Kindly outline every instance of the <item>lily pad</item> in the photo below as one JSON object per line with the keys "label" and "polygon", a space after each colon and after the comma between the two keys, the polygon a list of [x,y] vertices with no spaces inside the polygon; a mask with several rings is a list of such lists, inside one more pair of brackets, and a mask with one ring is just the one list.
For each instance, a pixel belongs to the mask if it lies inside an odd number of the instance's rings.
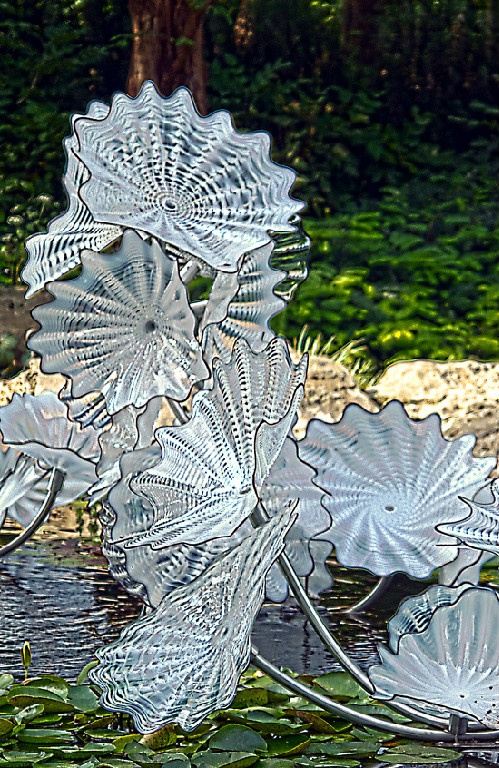
{"label": "lily pad", "polygon": [[203,751],[195,754],[192,760],[192,764],[197,767],[206,766],[210,768],[245,768],[253,764],[258,760],[258,756],[254,754],[243,752],[217,752]]}
{"label": "lily pad", "polygon": [[168,724],[157,731],[143,736],[140,740],[141,744],[144,745],[153,750],[157,750],[174,744],[177,740],[176,726]]}
{"label": "lily pad", "polygon": [[302,753],[310,744],[310,738],[307,733],[275,738],[268,743],[268,752],[269,756],[280,756],[298,754]]}
{"label": "lily pad", "polygon": [[34,765],[42,762],[52,757],[52,753],[40,752],[31,752],[15,750],[8,750],[0,754],[0,759],[4,765],[7,765],[18,768],[30,768]]}
{"label": "lily pad", "polygon": [[323,742],[319,744],[313,743],[306,749],[306,754],[315,755],[325,755],[329,756],[346,755],[354,755],[371,756],[376,754],[380,746],[378,742],[337,740],[330,742]]}
{"label": "lily pad", "polygon": [[416,743],[408,743],[393,747],[387,752],[383,753],[380,757],[383,761],[389,763],[410,764],[443,763],[461,758],[461,753],[451,749]]}
{"label": "lily pad", "polygon": [[269,693],[267,689],[263,688],[251,687],[238,691],[231,705],[231,709],[237,709],[255,706],[265,706],[269,701]]}
{"label": "lily pad", "polygon": [[33,678],[30,682],[40,688],[49,691],[58,695],[63,699],[67,697],[69,685],[63,678],[55,675],[45,675],[37,678]]}
{"label": "lily pad", "polygon": [[345,672],[331,672],[314,678],[314,682],[324,690],[334,696],[335,700],[340,701],[344,700],[357,699],[360,701],[369,701],[370,697],[358,683],[349,675]]}
{"label": "lily pad", "polygon": [[68,700],[74,707],[78,711],[86,713],[94,712],[99,706],[99,700],[97,696],[88,685],[70,685],[67,697]]}
{"label": "lily pad", "polygon": [[14,726],[12,722],[9,720],[5,718],[0,718],[0,737],[2,737],[7,734],[11,732]]}
{"label": "lily pad", "polygon": [[211,738],[209,742],[210,749],[232,752],[248,752],[267,751],[267,743],[257,732],[246,726],[233,724],[235,725],[226,725],[219,729]]}
{"label": "lily pad", "polygon": [[317,733],[328,734],[332,734],[336,733],[336,729],[322,717],[316,713],[304,710],[286,710],[286,714],[290,715],[294,715],[310,726],[310,730]]}
{"label": "lily pad", "polygon": [[17,735],[18,740],[25,743],[45,745],[53,745],[69,743],[74,743],[73,735],[70,731],[46,728],[48,729],[27,729],[20,731]]}

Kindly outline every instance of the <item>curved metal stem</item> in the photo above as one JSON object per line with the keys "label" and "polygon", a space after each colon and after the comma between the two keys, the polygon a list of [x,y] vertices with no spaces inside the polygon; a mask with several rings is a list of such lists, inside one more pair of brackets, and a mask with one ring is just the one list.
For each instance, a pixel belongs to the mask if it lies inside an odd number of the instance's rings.
{"label": "curved metal stem", "polygon": [[[265,658],[261,656],[256,648],[252,646],[252,661],[259,669],[296,694],[308,699],[312,703],[318,705],[326,711],[343,718],[354,724],[378,729],[398,736],[425,741],[439,741],[456,743],[457,735],[447,730],[431,730],[393,722],[371,715],[362,713],[351,709],[347,706],[334,701],[312,689],[281,671]],[[466,734],[475,740],[482,741],[497,740],[499,736],[499,730],[493,731],[480,731]]]}
{"label": "curved metal stem", "polygon": [[40,509],[36,516],[28,526],[18,535],[5,545],[0,548],[0,557],[6,555],[24,543],[47,519],[54,504],[57,495],[61,489],[65,475],[58,468],[53,468],[46,496]]}
{"label": "curved metal stem", "polygon": [[454,741],[454,735],[445,731],[432,731],[403,724],[396,723],[356,711],[343,704],[338,703],[319,693],[281,671],[265,658],[261,656],[256,648],[252,647],[252,662],[262,671],[293,692],[305,698],[329,712],[357,725],[365,726],[385,731],[400,736],[421,740],[444,741]]}
{"label": "curved metal stem", "polygon": [[181,424],[185,424],[189,420],[187,415],[180,403],[170,398],[166,398],[169,406],[174,416]]}
{"label": "curved metal stem", "polygon": [[394,580],[394,575],[388,575],[380,578],[376,584],[366,596],[353,606],[346,610],[346,614],[350,614],[366,610],[374,603],[383,596],[390,587]]}

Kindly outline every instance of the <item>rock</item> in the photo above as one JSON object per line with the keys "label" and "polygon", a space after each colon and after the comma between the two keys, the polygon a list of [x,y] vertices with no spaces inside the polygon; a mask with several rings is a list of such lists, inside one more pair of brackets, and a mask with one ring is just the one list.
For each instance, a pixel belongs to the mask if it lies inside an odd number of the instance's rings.
{"label": "rock", "polygon": [[41,372],[39,359],[33,357],[30,361],[27,368],[11,379],[0,379],[0,406],[5,405],[11,400],[14,393],[17,392],[21,394],[27,393],[37,395],[46,390],[50,390],[58,393],[64,384],[66,379],[61,375],[57,374],[52,374],[48,375]]}
{"label": "rock", "polygon": [[369,395],[381,406],[394,398],[403,402],[409,416],[413,418],[423,418],[432,413],[438,413],[442,420],[442,429],[444,436],[450,439],[473,432],[478,439],[474,453],[478,456],[499,455],[499,422],[498,415],[499,393],[499,363],[482,363],[470,360],[466,361],[442,363],[426,360],[394,363],[389,367],[374,386],[368,390]]}
{"label": "rock", "polygon": [[344,365],[324,356],[312,356],[309,361],[308,373],[304,396],[299,411],[299,420],[294,430],[296,437],[303,437],[306,425],[311,418],[318,418],[328,422],[335,422],[340,419],[346,406],[351,403],[357,403],[370,412],[375,412],[380,409],[376,402],[367,394],[361,391],[356,384],[352,374]]}

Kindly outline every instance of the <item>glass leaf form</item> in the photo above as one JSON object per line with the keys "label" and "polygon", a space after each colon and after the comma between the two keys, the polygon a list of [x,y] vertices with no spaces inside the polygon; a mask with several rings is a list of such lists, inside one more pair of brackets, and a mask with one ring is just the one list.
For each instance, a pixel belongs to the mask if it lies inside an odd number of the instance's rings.
{"label": "glass leaf form", "polygon": [[146,499],[133,493],[129,487],[129,480],[135,474],[157,464],[161,454],[160,447],[156,445],[124,455],[120,463],[121,479],[111,491],[101,517],[102,527],[102,550],[109,563],[110,571],[113,577],[122,584],[127,591],[139,597],[154,608],[160,603],[163,597],[178,587],[188,584],[203,572],[217,557],[231,549],[242,540],[242,536],[225,539],[215,539],[200,546],[181,544],[156,550],[147,545],[139,547],[127,548],[115,542],[116,539],[126,539],[136,531],[149,528],[154,522],[154,510]]}
{"label": "glass leaf form", "polygon": [[442,716],[442,710],[448,714],[456,713],[494,729],[499,728],[499,647],[497,641],[499,630],[499,601],[494,591],[484,588],[470,587],[462,593],[454,604],[437,608],[425,631],[417,634],[405,634],[399,640],[398,653],[394,654],[382,646],[378,648],[382,664],[369,667],[369,676],[376,689],[377,698],[407,703],[424,713]]}
{"label": "glass leaf form", "polygon": [[275,335],[269,325],[270,319],[284,309],[286,303],[274,293],[275,286],[286,277],[286,273],[271,268],[268,260],[274,247],[270,244],[246,254],[237,273],[219,273],[215,279],[203,317],[201,328],[203,350],[208,361],[218,356],[227,363],[230,358],[234,342],[239,338],[244,338],[254,352],[261,352]]}
{"label": "glass leaf form", "polygon": [[469,589],[469,584],[464,584],[456,588],[438,585],[433,585],[423,593],[406,599],[401,603],[396,614],[388,623],[389,641],[390,650],[394,653],[398,652],[400,638],[404,635],[424,632],[428,627],[431,619],[437,608],[454,604],[465,589]]}
{"label": "glass leaf form", "polygon": [[459,550],[444,535],[435,530],[435,525],[444,520],[453,521],[462,517],[462,506],[458,495],[473,493],[483,485],[496,462],[495,458],[476,458],[471,454],[476,439],[471,434],[449,442],[442,437],[438,415],[432,415],[420,421],[413,421],[406,414],[401,403],[393,401],[377,413],[370,413],[355,405],[348,406],[340,422],[330,425],[316,419],[310,422],[306,437],[299,442],[300,457],[319,471],[315,483],[330,495],[322,501],[334,519],[331,529],[320,537],[334,543],[338,560],[345,566],[366,568],[380,577],[400,570],[418,578],[427,578],[435,568],[456,559]]}
{"label": "glass leaf form", "polygon": [[149,544],[154,548],[184,543],[199,544],[217,537],[228,537],[250,515],[258,501],[252,481],[256,466],[255,445],[258,429],[264,420],[277,425],[278,438],[261,447],[267,464],[272,464],[271,451],[277,457],[289,430],[289,417],[306,374],[306,359],[297,366],[292,365],[285,342],[276,338],[258,355],[251,352],[247,343],[241,340],[235,345],[231,361],[227,365],[217,358],[213,364],[213,389],[195,394],[193,399],[192,416],[186,425],[158,430],[156,436],[162,448],[162,460],[157,466],[140,474],[130,482],[132,490],[147,499],[155,509],[156,517],[152,527],[132,535],[125,546]]}
{"label": "glass leaf form", "polygon": [[5,443],[39,461],[43,467],[60,469],[64,474],[64,491],[66,496],[75,499],[84,494],[97,479],[96,464],[100,456],[100,449],[98,441],[98,432],[92,428],[83,428],[68,419],[66,408],[52,391],[45,391],[39,395],[19,394],[15,393],[10,403],[0,409],[0,428]]}
{"label": "glass leaf form", "polygon": [[451,522],[438,524],[438,530],[443,533],[457,538],[469,547],[484,550],[499,556],[499,496],[497,492],[497,480],[490,487],[493,499],[488,504],[465,498],[461,499],[469,507],[469,512],[466,518]]}
{"label": "glass leaf form", "polygon": [[204,574],[187,586],[181,587],[165,598],[155,610],[126,628],[118,641],[97,651],[100,664],[90,672],[91,680],[102,688],[101,704],[109,710],[129,712],[133,717],[136,728],[141,732],[153,732],[170,722],[177,722],[184,730],[191,731],[211,712],[227,707],[234,696],[239,678],[250,659],[250,635],[253,623],[263,600],[266,573],[283,548],[285,536],[293,521],[293,512],[289,508],[264,526],[256,530],[237,547],[214,563]]}
{"label": "glass leaf form", "polygon": [[[296,573],[302,577],[308,577],[315,568],[314,594],[329,588],[333,584],[325,565],[325,557],[329,555],[332,547],[329,543],[324,547],[310,548],[311,540],[330,528],[331,524],[331,516],[321,504],[323,493],[312,481],[316,473],[310,466],[299,459],[296,444],[293,438],[287,437],[278,456],[269,469],[268,477],[262,482],[258,478],[258,463],[255,475],[255,484],[259,491],[261,503],[268,515],[273,516],[279,512],[286,500],[298,501],[296,509],[298,517],[286,540],[285,552],[289,558]],[[267,598],[273,602],[281,602],[288,597],[288,584],[279,567],[275,564],[269,572],[266,591]],[[274,430],[276,426],[261,425],[259,435]],[[259,445],[257,441],[256,447],[258,452]]]}
{"label": "glass leaf form", "polygon": [[[79,190],[82,184],[89,180],[90,173],[74,153],[77,143],[73,133],[63,141],[66,158],[66,169],[62,181],[69,203],[67,210],[49,223],[47,233],[38,233],[28,238],[26,244],[28,259],[21,275],[23,281],[29,285],[25,297],[29,297],[39,290],[43,289],[47,282],[55,280],[79,264],[81,252],[86,249],[99,251],[111,244],[121,235],[122,227],[96,222],[88,209],[79,196]],[[99,121],[108,115],[109,107],[99,102],[93,102],[89,105],[88,117]],[[73,115],[71,122],[73,131],[75,123],[83,115]]]}
{"label": "glass leaf form", "polygon": [[302,203],[289,197],[289,192],[295,178],[294,171],[270,161],[270,137],[262,132],[241,134],[235,130],[229,112],[219,111],[204,117],[199,116],[188,89],[178,88],[170,98],[161,97],[151,82],[146,82],[135,99],[121,93],[115,94],[108,116],[98,121],[83,117],[74,122],[79,144],[76,154],[90,172],[91,178],[81,187],[81,197],[97,221],[144,230],[182,252],[199,258],[218,270],[235,272],[241,255],[270,241],[268,231],[288,232],[294,230],[288,219],[304,207]]}
{"label": "glass leaf form", "polygon": [[177,262],[166,257],[157,243],[148,244],[128,229],[124,234],[121,248],[115,254],[103,255],[87,252],[82,256],[83,270],[81,275],[73,280],[50,284],[55,300],[34,310],[33,315],[43,328],[29,339],[29,347],[42,355],[42,369],[48,373],[60,372],[72,378],[72,397],[79,398],[97,389],[105,396],[108,413],[115,414],[127,405],[141,406],[159,394],[178,400],[186,399],[194,383],[208,376],[199,345],[193,338],[195,320],[189,306],[185,287],[179,278]]}

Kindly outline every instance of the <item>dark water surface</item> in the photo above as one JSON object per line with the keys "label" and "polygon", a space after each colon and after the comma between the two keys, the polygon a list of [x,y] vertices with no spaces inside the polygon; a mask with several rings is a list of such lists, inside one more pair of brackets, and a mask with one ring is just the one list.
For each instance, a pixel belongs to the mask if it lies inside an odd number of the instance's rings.
{"label": "dark water surface", "polygon": [[[49,672],[59,674],[69,679],[75,678],[86,663],[92,659],[95,649],[116,638],[123,627],[141,613],[141,603],[127,594],[108,574],[105,560],[100,556],[98,547],[81,546],[70,514],[56,513],[43,532],[39,533],[22,548],[5,557],[0,563],[0,671],[13,673],[18,679],[23,673],[20,657],[20,649],[26,640],[30,641],[33,659],[30,674]],[[299,672],[323,672],[340,668],[323,647],[310,626],[292,600],[278,606],[265,604],[256,623],[253,639],[260,652],[277,665],[288,666]],[[374,579],[367,578],[364,584],[354,583],[351,573],[338,570],[336,585],[329,597],[321,602],[320,611],[351,655],[362,667],[375,662],[377,642],[385,641],[386,618],[394,611],[400,595],[400,589],[390,593],[391,601],[382,605],[382,615],[349,616],[341,610],[341,606],[350,605],[367,592]]]}

